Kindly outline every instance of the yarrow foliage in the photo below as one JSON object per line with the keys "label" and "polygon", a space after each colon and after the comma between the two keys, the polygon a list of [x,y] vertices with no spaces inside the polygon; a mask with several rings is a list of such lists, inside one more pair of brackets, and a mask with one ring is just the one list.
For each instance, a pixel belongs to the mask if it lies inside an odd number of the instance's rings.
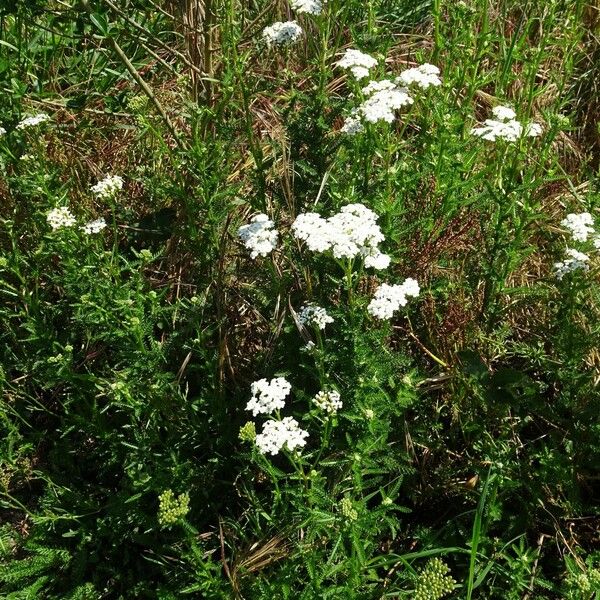
{"label": "yarrow foliage", "polygon": [[112,199],[123,187],[123,180],[120,176],[114,175],[109,175],[91,187],[91,192],[101,199]]}
{"label": "yarrow foliage", "polygon": [[264,378],[252,383],[251,388],[252,398],[247,402],[246,410],[252,411],[254,417],[260,414],[271,414],[273,411],[281,409],[285,406],[285,399],[289,394],[291,390],[291,384],[284,378],[282,377],[272,378],[270,382]]}
{"label": "yarrow foliage", "polygon": [[377,65],[378,61],[373,57],[358,50],[354,49],[347,49],[341,59],[335,64],[339,67],[350,70],[354,77],[359,80],[369,76],[369,70]]}
{"label": "yarrow foliage", "polygon": [[330,251],[336,259],[352,259],[358,256],[365,258],[365,266],[379,269],[386,268],[389,264],[391,258],[379,251],[378,246],[385,238],[376,222],[378,216],[372,211],[360,203],[345,205],[338,213],[326,219],[315,213],[305,213],[298,215],[292,226],[292,231],[296,238],[305,241],[309,250],[316,252],[325,252]]}
{"label": "yarrow foliage", "polygon": [[51,210],[47,215],[47,221],[53,230],[57,230],[64,227],[70,227],[76,225],[76,220],[74,216],[67,207],[59,207]]}
{"label": "yarrow foliage", "polygon": [[238,229],[238,236],[250,252],[253,259],[257,258],[257,256],[265,256],[271,252],[276,248],[278,237],[278,231],[274,229],[274,222],[269,219],[267,215],[261,213],[252,218],[250,224],[242,226]]}
{"label": "yarrow foliage", "polygon": [[288,46],[298,41],[303,33],[302,28],[294,21],[289,21],[285,22],[277,22],[265,28],[262,33],[263,40],[269,48],[276,46]]}
{"label": "yarrow foliage", "polygon": [[390,285],[384,282],[377,290],[367,309],[370,314],[379,319],[385,320],[390,319],[399,308],[405,306],[408,301],[408,297],[416,297],[420,294],[420,289],[417,281],[411,278],[407,278],[401,285]]}
{"label": "yarrow foliage", "polygon": [[256,435],[255,443],[259,451],[263,454],[269,453],[275,456],[284,446],[288,451],[292,451],[297,448],[305,446],[308,432],[300,428],[299,423],[292,417],[285,417],[281,421],[271,420],[267,421],[263,426],[262,432]]}
{"label": "yarrow foliage", "polygon": [[305,325],[313,325],[321,330],[325,329],[326,325],[333,322],[335,320],[327,313],[326,309],[310,303],[304,306],[299,313],[298,317],[300,322]]}

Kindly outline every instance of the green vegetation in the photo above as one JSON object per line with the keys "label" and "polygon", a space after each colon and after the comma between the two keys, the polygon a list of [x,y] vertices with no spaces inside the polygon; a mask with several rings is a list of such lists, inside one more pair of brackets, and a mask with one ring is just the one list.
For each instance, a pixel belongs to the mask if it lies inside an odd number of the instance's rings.
{"label": "green vegetation", "polygon": [[410,599],[589,600],[600,597],[600,184],[600,101],[600,6],[596,0],[365,0],[325,0],[301,0],[3,0],[0,14],[0,597],[11,599]]}

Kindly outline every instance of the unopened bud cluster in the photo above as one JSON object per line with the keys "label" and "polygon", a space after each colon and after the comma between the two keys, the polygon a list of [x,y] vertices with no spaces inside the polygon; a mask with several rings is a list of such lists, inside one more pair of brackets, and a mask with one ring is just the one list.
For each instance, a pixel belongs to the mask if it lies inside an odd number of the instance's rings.
{"label": "unopened bud cluster", "polygon": [[158,521],[161,526],[168,526],[174,524],[184,517],[189,511],[189,494],[185,493],[181,494],[176,498],[172,490],[166,489],[159,497],[159,502]]}
{"label": "unopened bud cluster", "polygon": [[443,561],[438,558],[434,558],[429,561],[419,576],[415,591],[414,600],[438,600],[452,591],[456,582],[452,577],[448,575],[450,569]]}

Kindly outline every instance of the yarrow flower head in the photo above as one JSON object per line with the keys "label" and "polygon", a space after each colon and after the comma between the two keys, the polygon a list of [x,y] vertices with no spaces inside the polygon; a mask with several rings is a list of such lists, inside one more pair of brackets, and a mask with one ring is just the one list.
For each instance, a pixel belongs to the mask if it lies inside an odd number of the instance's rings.
{"label": "yarrow flower head", "polygon": [[321,330],[325,329],[326,325],[333,322],[335,320],[327,313],[326,309],[310,303],[304,306],[299,313],[298,317],[300,322],[304,325],[313,325]]}
{"label": "yarrow flower head", "polygon": [[343,407],[339,392],[332,390],[330,391],[321,391],[316,394],[312,401],[319,409],[331,415],[335,414],[339,410]]}
{"label": "yarrow flower head", "polygon": [[81,227],[81,230],[88,235],[98,233],[104,229],[107,225],[105,219],[102,217],[89,222]]}
{"label": "yarrow flower head", "polygon": [[[408,93],[407,88],[390,87],[387,84],[377,91],[372,92],[369,96],[358,108],[358,114],[366,121],[372,123],[383,121],[390,123],[394,122],[395,116],[394,111],[399,109],[414,102],[413,98]],[[366,89],[374,83],[383,83],[381,82],[371,82]]]}
{"label": "yarrow flower head", "polygon": [[305,13],[313,15],[320,15],[322,11],[322,0],[290,0],[290,5],[293,10],[299,13]]}
{"label": "yarrow flower head", "polygon": [[336,259],[350,259],[360,256],[365,257],[365,266],[376,268],[386,268],[389,263],[389,257],[378,250],[378,244],[384,240],[380,227],[376,224],[377,215],[359,202],[345,206],[336,214],[326,219],[315,213],[305,213],[298,216],[291,227],[296,238],[304,240],[311,251],[320,252],[331,251]]}
{"label": "yarrow flower head", "polygon": [[74,216],[67,207],[59,207],[51,210],[47,215],[47,221],[53,230],[57,230],[63,227],[70,227],[76,224],[76,220]]}
{"label": "yarrow flower head", "polygon": [[408,301],[408,297],[416,297],[420,294],[420,289],[417,281],[411,278],[407,278],[402,284],[391,285],[384,283],[377,289],[373,298],[367,308],[368,312],[376,318],[384,320],[390,319],[399,308],[405,306]]}
{"label": "yarrow flower head", "polygon": [[454,589],[456,582],[449,574],[451,569],[439,558],[434,558],[429,561],[419,575],[416,586],[414,600],[438,600],[451,593]]}
{"label": "yarrow flower head", "polygon": [[267,215],[261,213],[252,218],[250,224],[242,226],[238,229],[238,236],[250,252],[253,259],[259,256],[265,256],[271,252],[276,248],[278,239],[278,231],[274,228],[274,222],[269,219]]}
{"label": "yarrow flower head", "polygon": [[91,187],[91,192],[101,199],[112,199],[123,187],[123,179],[117,175],[109,175],[95,184],[95,185]]}
{"label": "yarrow flower head", "polygon": [[0,127],[0,137],[5,136],[7,132],[5,128],[1,126]]}
{"label": "yarrow flower head", "polygon": [[570,231],[574,240],[580,242],[587,242],[588,236],[595,233],[594,222],[591,214],[587,212],[584,212],[579,214],[573,213],[568,214],[565,219],[561,220],[561,225]]}
{"label": "yarrow flower head", "polygon": [[354,49],[347,49],[341,59],[335,64],[338,66],[345,69],[349,69],[356,79],[363,79],[369,75],[369,70],[377,65],[377,60],[373,57],[358,50]]}
{"label": "yarrow flower head", "polygon": [[50,117],[45,113],[38,113],[38,114],[24,118],[17,124],[15,129],[19,130],[23,130],[32,127],[34,127],[42,123],[49,121]]}
{"label": "yarrow flower head", "polygon": [[292,451],[297,448],[305,446],[308,432],[300,428],[299,423],[292,417],[285,417],[281,421],[271,420],[267,421],[263,426],[262,432],[256,435],[255,443],[259,451],[263,454],[269,453],[275,456],[284,446],[288,451]]}
{"label": "yarrow flower head", "polygon": [[418,67],[410,68],[402,72],[396,81],[400,84],[405,86],[416,85],[422,89],[426,89],[432,86],[436,87],[441,85],[441,80],[439,77],[440,71],[438,67],[429,63],[425,63]]}
{"label": "yarrow flower head", "polygon": [[265,28],[262,33],[263,39],[268,47],[270,48],[274,46],[288,46],[298,41],[303,33],[302,28],[294,21],[289,21],[285,22],[277,22],[272,25]]}
{"label": "yarrow flower head", "polygon": [[252,396],[246,406],[246,410],[252,411],[254,417],[260,414],[271,414],[274,410],[282,409],[285,405],[285,399],[289,394],[291,390],[291,385],[284,377],[277,377],[268,381],[264,378],[252,383],[251,388]]}
{"label": "yarrow flower head", "polygon": [[346,118],[340,132],[349,135],[354,135],[364,131],[364,126],[359,117],[355,108],[352,113]]}
{"label": "yarrow flower head", "polygon": [[495,118],[485,120],[483,127],[472,128],[471,134],[489,141],[494,141],[501,139],[511,142],[517,141],[523,134],[528,137],[538,137],[542,132],[542,128],[538,123],[532,122],[528,123],[525,127],[516,119],[516,114],[512,108],[504,106],[497,106],[492,109],[492,113]]}
{"label": "yarrow flower head", "polygon": [[172,490],[168,489],[160,494],[159,499],[158,521],[161,526],[169,526],[181,520],[189,511],[189,503],[190,499],[188,493],[181,494],[176,498]]}
{"label": "yarrow flower head", "polygon": [[558,280],[562,280],[564,276],[578,270],[589,271],[589,256],[574,249],[567,248],[566,251],[567,258],[554,264],[554,272]]}

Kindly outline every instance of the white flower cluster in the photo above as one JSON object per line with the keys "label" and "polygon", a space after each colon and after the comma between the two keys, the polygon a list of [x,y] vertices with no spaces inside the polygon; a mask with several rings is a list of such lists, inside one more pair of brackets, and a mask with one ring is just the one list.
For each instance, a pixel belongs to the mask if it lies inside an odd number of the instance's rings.
{"label": "white flower cluster", "polygon": [[0,137],[5,135],[7,132],[5,128],[1,126],[0,127]]}
{"label": "white flower cluster", "polygon": [[561,225],[570,231],[574,240],[580,242],[586,242],[589,235],[595,234],[594,223],[591,214],[587,212],[584,212],[579,214],[573,213],[568,214],[566,218],[561,221]]}
{"label": "white flower cluster", "polygon": [[351,135],[364,131],[363,120],[372,123],[383,121],[391,123],[395,120],[395,111],[414,102],[413,98],[409,95],[407,87],[397,87],[395,83],[389,80],[372,81],[361,90],[366,99],[358,107],[353,109],[351,113],[345,120],[341,132]]}
{"label": "white flower cluster", "polygon": [[265,256],[275,249],[278,241],[278,231],[274,228],[274,222],[269,219],[267,215],[261,213],[252,218],[250,224],[242,226],[238,229],[238,236],[251,253],[251,257],[254,259],[258,256]]}
{"label": "white flower cluster", "polygon": [[322,4],[321,0],[290,0],[290,5],[293,10],[299,13],[305,13],[313,15],[320,15],[322,11]]}
{"label": "white flower cluster", "polygon": [[398,78],[396,79],[397,83],[407,87],[414,84],[422,89],[426,89],[432,86],[436,87],[441,85],[441,80],[439,77],[440,71],[438,67],[429,63],[425,63],[417,67],[408,69],[402,72]]}
{"label": "white flower cluster", "polygon": [[74,216],[67,207],[59,207],[51,210],[47,215],[47,221],[53,230],[57,230],[63,227],[70,227],[76,224],[76,220]]}
{"label": "white flower cluster", "polygon": [[302,28],[294,21],[289,21],[285,22],[277,22],[272,25],[265,28],[262,33],[263,40],[269,48],[276,46],[285,46],[290,45],[299,40],[303,33]]}
{"label": "white flower cluster", "polygon": [[252,396],[246,406],[246,410],[252,411],[254,417],[260,414],[269,414],[276,410],[283,408],[285,405],[285,399],[289,394],[291,390],[291,385],[284,377],[275,377],[270,382],[264,378],[252,383],[251,388]]}
{"label": "white flower cluster", "polygon": [[350,70],[356,79],[363,79],[369,75],[369,70],[377,65],[378,61],[373,57],[358,50],[354,49],[347,49],[341,59],[335,64],[339,67]]}
{"label": "white flower cluster", "polygon": [[320,409],[330,414],[334,414],[343,407],[339,392],[332,390],[329,391],[321,391],[316,394],[312,401]]}
{"label": "white flower cluster", "polygon": [[90,188],[93,193],[100,198],[105,199],[113,198],[123,187],[123,180],[120,176],[114,175],[110,175],[101,180]]}
{"label": "white flower cluster", "polygon": [[300,322],[305,325],[314,325],[320,330],[325,329],[326,325],[333,322],[334,320],[327,312],[325,308],[320,307],[314,304],[309,303],[304,306],[299,313],[298,317]]}
{"label": "white flower cluster", "polygon": [[81,225],[81,230],[88,235],[98,233],[104,229],[107,225],[105,220],[102,216],[100,218],[93,220],[82,226]]}
{"label": "white flower cluster", "polygon": [[24,118],[16,125],[15,129],[19,130],[23,130],[32,127],[36,126],[42,123],[46,122],[51,119],[47,114],[43,113],[37,113],[39,114]]}
{"label": "white flower cluster", "polygon": [[492,109],[494,119],[487,119],[482,127],[477,127],[472,129],[470,133],[481,138],[490,141],[495,141],[501,139],[511,142],[517,141],[523,135],[530,137],[538,137],[542,132],[542,128],[538,123],[532,122],[528,123],[525,127],[516,119],[516,114],[511,108],[503,106],[497,106]]}
{"label": "white flower cluster", "polygon": [[308,432],[300,428],[299,423],[292,417],[284,417],[281,421],[271,420],[267,421],[263,426],[262,432],[256,435],[255,442],[259,451],[263,454],[269,453],[275,456],[285,446],[289,452],[299,447],[304,447],[308,436]]}
{"label": "white flower cluster", "polygon": [[566,274],[579,270],[588,271],[589,269],[589,256],[574,249],[567,248],[566,251],[567,258],[562,261],[554,263],[554,267],[555,275],[558,280],[562,280]]}
{"label": "white flower cluster", "polygon": [[367,309],[370,314],[379,319],[390,319],[395,311],[406,305],[408,301],[407,297],[418,297],[420,289],[417,281],[411,278],[407,278],[402,284],[391,285],[384,283],[377,290]]}
{"label": "white flower cluster", "polygon": [[292,226],[292,230],[296,238],[304,240],[311,251],[318,252],[331,251],[336,259],[352,259],[359,255],[365,259],[365,266],[380,269],[388,268],[390,257],[380,252],[378,245],[385,239],[376,221],[378,215],[360,203],[345,205],[338,213],[326,219],[315,213],[305,213],[298,215]]}

